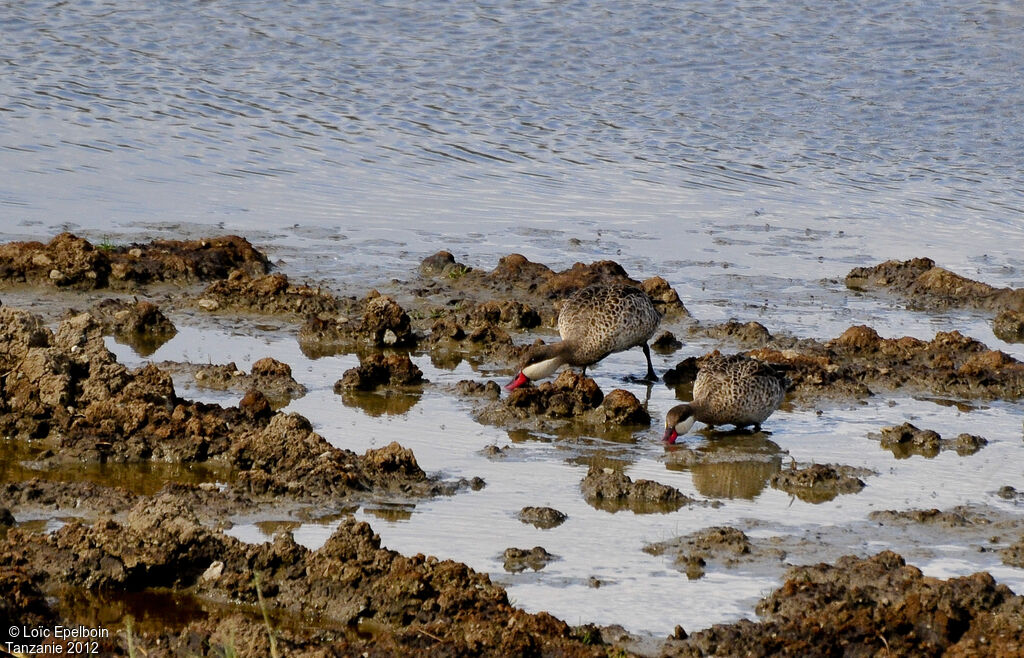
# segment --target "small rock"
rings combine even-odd
[[[528,523],[542,529],[548,529],[556,527],[562,524],[568,518],[565,514],[551,507],[533,507],[529,506],[522,508],[519,514],[519,519],[524,523]]]

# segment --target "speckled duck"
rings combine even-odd
[[[705,360],[696,377],[693,389],[693,401],[675,406],[666,415],[664,442],[671,444],[675,442],[678,436],[686,433],[697,420],[712,428],[717,425],[734,425],[737,429],[753,426],[755,431],[760,431],[761,425],[780,405],[790,381],[769,365],[755,359],[738,354],[729,356],[715,354]]]
[[[647,361],[646,379],[653,381],[659,379],[653,369],[648,342],[660,323],[661,317],[649,296],[638,288],[625,285],[592,285],[577,291],[566,300],[559,313],[557,327],[562,340],[548,345],[537,345],[530,348],[524,356],[518,376],[505,387],[511,391],[527,381],[548,377],[563,365],[582,367],[583,375],[588,366],[595,364],[610,354],[641,346]]]

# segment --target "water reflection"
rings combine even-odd
[[[390,390],[378,392],[371,392],[352,390],[345,390],[340,394],[344,406],[360,409],[371,417],[390,416],[396,416],[408,413],[421,399],[421,393],[408,393],[400,391]]]
[[[698,445],[678,444],[666,447],[666,469],[676,471],[689,471],[692,475],[694,485],[701,494],[709,498],[742,499],[753,499],[765,489],[770,478],[781,469],[782,457],[787,453],[762,433],[721,435]]]

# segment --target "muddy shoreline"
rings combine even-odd
[[[757,609],[761,621],[720,625],[688,635],[684,629],[656,644],[612,628],[519,611],[489,577],[453,561],[388,551],[370,526],[350,517],[359,505],[457,496],[488,486],[482,478],[447,478],[424,472],[412,451],[396,442],[360,453],[333,447],[304,416],[279,410],[306,392],[286,363],[263,357],[246,373],[233,364],[161,363],[130,370],[118,362],[103,340],[111,335],[145,357],[178,332],[170,317],[269,318],[293,335],[306,355],[356,354],[360,364],[340,374],[334,388],[340,403],[361,405],[367,396],[406,411],[430,383],[409,356],[455,367],[461,360],[510,372],[531,338],[551,339],[559,302],[591,282],[626,283],[644,288],[666,318],[655,348],[672,355],[689,335],[711,337],[782,369],[793,382],[787,403],[807,408],[866,399],[881,391],[912,391],[968,405],[1024,397],[1024,363],[953,330],[928,340],[880,337],[871,327],[853,326],[839,336],[796,340],[755,322],[700,323],[662,277],[634,280],[614,261],[577,264],[561,273],[512,253],[487,271],[472,268],[439,251],[385,294],[373,289],[337,292],[291,279],[249,242],[237,236],[110,246],[63,234],[45,242],[0,245],[0,421],[5,437],[0,463],[0,628],[102,625],[115,631],[101,641],[103,653],[124,656],[143,646],[148,655],[397,655],[771,655],[870,655],[883,650],[924,655],[1008,655],[1022,650],[1024,599],[984,574],[944,580],[925,577],[891,551],[866,558],[827,556],[829,563],[788,569],[787,555],[799,547],[753,539],[735,528],[719,528],[650,545],[651,554],[671,555],[683,578],[700,578],[708,565],[746,565],[787,575]],[[465,380],[449,390],[479,423],[564,438],[583,433],[616,442],[660,422],[626,389],[601,390],[593,379],[566,371],[554,379],[504,395],[494,381]],[[892,291],[924,309],[961,304],[994,312],[1008,328],[1019,309],[1019,291],[990,289],[917,259],[854,270],[846,280],[851,289]],[[740,437],[742,460],[722,451],[673,450],[666,460],[681,467],[750,464],[771,486],[810,502],[857,494],[875,474],[840,464],[786,464],[779,446],[763,439],[754,455]],[[591,464],[579,495],[597,509],[643,514],[714,504],[648,479],[631,478],[613,464]],[[1024,521],[972,509],[877,513],[876,524],[943,525],[971,540],[999,524],[1004,565],[1020,568]],[[226,533],[235,517],[260,514],[285,518],[338,518],[341,522],[321,549],[306,549],[285,529],[264,544],[246,544]],[[984,451],[984,436],[945,437],[927,427],[878,427],[880,445],[901,457]],[[171,375],[191,377],[197,387],[235,391],[242,399],[232,407],[181,398]],[[509,547],[507,569],[541,569],[552,558],[542,547]],[[664,375],[683,400],[702,357],[687,357]],[[30,311],[7,306],[7,293],[50,300]],[[89,477],[88,468],[138,474],[114,486],[109,478]],[[145,607],[145,597],[186,612],[177,616]]]

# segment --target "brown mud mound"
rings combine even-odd
[[[46,244],[35,242],[14,242],[0,245],[0,285],[22,284],[80,290],[111,289],[130,289],[143,285],[163,282],[186,284],[225,278],[232,270],[240,269],[255,274],[265,274],[270,268],[269,261],[244,238],[231,236],[189,241],[157,240],[149,243],[126,246],[94,245],[69,233],[61,233]]]
[[[503,568],[509,572],[516,573],[531,569],[535,571],[540,571],[550,562],[556,560],[557,556],[550,554],[544,547],[537,546],[530,549],[526,549],[511,547],[505,550],[503,554]]]
[[[1000,555],[1003,563],[1009,566],[1020,568],[1024,568],[1024,535],[1021,535],[1019,539],[1013,544],[1001,550]]]
[[[226,279],[213,282],[201,293],[195,303],[200,309],[210,312],[232,311],[265,315],[281,315],[302,317],[313,316],[320,317],[337,316],[354,304],[354,300],[343,299],[323,290],[305,285],[291,284],[285,274],[280,273],[261,275],[254,275],[244,270],[233,270]]]
[[[905,525],[919,524],[947,528],[960,528],[974,526],[990,526],[993,522],[983,511],[967,506],[958,506],[949,510],[929,509],[920,509],[896,511],[892,510],[881,510],[872,512],[867,516],[870,520],[889,525]]]
[[[303,353],[313,358],[373,348],[396,347],[413,347],[419,342],[420,336],[414,332],[410,315],[391,297],[373,290],[360,302],[352,300],[339,301],[338,313],[307,313],[305,321],[299,331],[299,343]]]
[[[54,512],[60,510],[71,511],[77,516],[87,515],[92,518],[120,514],[134,506],[138,500],[137,496],[122,488],[101,486],[90,482],[65,482],[33,478],[28,480],[7,483],[0,485],[0,506],[24,513]]]
[[[156,304],[142,300],[128,300],[108,298],[90,307],[89,312],[100,324],[105,334],[113,335],[119,342],[130,345],[140,355],[147,356],[176,335],[177,330]],[[78,315],[78,311],[70,310],[61,319],[66,319]]]
[[[867,656],[890,655],[940,656],[1009,656],[1024,653],[1024,599],[983,573],[945,580],[923,576],[918,568],[907,566],[899,555],[886,551],[868,559],[845,556],[832,565],[821,564],[790,569],[785,584],[757,606],[762,622],[741,621],[734,624],[717,625],[681,640],[669,639],[663,654],[667,656],[768,656],[772,655],[815,656]]]
[[[550,529],[559,526],[567,519],[567,515],[553,508],[547,507],[535,507],[530,506],[522,508],[518,516],[523,523],[529,523],[540,529]]]
[[[0,545],[0,601],[17,600],[26,604],[10,611],[12,625],[58,616],[37,594],[46,591],[63,598],[75,590],[140,591],[161,587],[209,601],[207,619],[158,630],[139,629],[133,641],[137,651],[161,650],[161,655],[218,655],[226,649],[243,656],[270,656],[268,633],[258,611],[267,610],[275,626],[276,643],[290,655],[356,655],[368,650],[374,655],[537,655],[604,656],[607,648],[589,646],[574,638],[570,626],[546,614],[531,615],[511,608],[504,590],[462,564],[418,555],[410,558],[380,547],[380,541],[367,524],[346,517],[324,546],[313,552],[297,544],[289,533],[280,534],[270,543],[250,546],[206,527],[171,495],[141,502],[122,523],[104,519],[90,526],[71,523],[49,535],[27,534],[14,529]],[[247,630],[244,636],[228,637],[222,632],[230,627]],[[119,634],[111,640],[124,652],[126,636]],[[8,576],[14,569],[30,575],[29,579]],[[62,621],[77,622],[73,608]]]
[[[909,300],[913,306],[921,308],[934,308],[967,307],[988,310],[1005,310],[1024,311],[1024,289],[996,288],[984,283],[975,281],[936,266],[933,260],[926,258],[916,258],[905,261],[890,260],[872,267],[858,267],[850,271],[845,280],[847,287],[856,290],[880,289],[900,295]]]
[[[574,435],[584,431],[614,440],[630,440],[633,431],[650,426],[650,415],[634,394],[621,389],[613,390],[606,396],[592,379],[567,369],[562,371],[554,381],[545,381],[536,386],[531,384],[518,387],[507,396],[490,402],[477,412],[477,421],[512,429],[550,433],[561,435],[569,433]],[[460,382],[459,389],[473,393],[470,386],[463,386]]]
[[[577,263],[567,270],[556,272],[544,265],[531,262],[522,255],[514,254],[501,258],[495,268],[490,272],[474,269],[457,262],[450,252],[439,252],[421,262],[420,272],[424,279],[424,287],[420,292],[421,296],[458,293],[472,297],[486,293],[492,297],[496,294],[514,292],[517,300],[528,304],[552,324],[558,313],[551,301],[566,298],[577,290],[592,284],[625,284],[641,288],[650,296],[661,313],[672,320],[690,316],[677,294],[662,277],[652,277],[642,282],[631,278],[619,264],[609,260],[587,264]]]
[[[337,394],[347,390],[356,390],[369,391],[384,387],[392,388],[418,386],[425,382],[422,371],[411,360],[408,354],[389,354],[375,353],[360,359],[360,365],[345,371],[342,378],[335,383],[334,389]]]
[[[647,479],[634,481],[619,470],[595,465],[590,468],[580,487],[586,501],[595,508],[613,513],[627,509],[635,513],[671,513],[695,501],[673,487]]]
[[[266,357],[253,363],[250,374],[238,369],[234,362],[223,365],[195,366],[188,364],[182,364],[184,368],[194,371],[193,375],[198,387],[216,390],[229,390],[243,393],[255,389],[261,393],[277,407],[284,406],[290,400],[302,397],[307,391],[306,387],[295,380],[290,366],[270,357]],[[173,368],[179,364],[171,364]]]
[[[907,422],[897,426],[887,426],[882,428],[879,435],[869,435],[869,437],[879,439],[882,447],[891,451],[898,459],[907,458],[914,455],[933,457],[946,450],[954,450],[960,455],[974,454],[989,442],[982,437],[961,432],[955,439],[943,439],[937,432],[927,429],[922,430]]]
[[[782,336],[772,336],[760,324],[731,322],[723,324],[691,327],[691,333],[726,338],[740,346],[750,348],[745,355],[767,362],[788,377],[792,383],[787,394],[787,401],[806,403],[822,399],[866,398],[872,395],[874,390],[904,390],[960,399],[1019,399],[1024,393],[1024,364],[1001,351],[989,349],[986,345],[957,331],[939,332],[930,342],[911,337],[883,338],[871,327],[860,325],[851,327],[838,337],[826,342]],[[665,384],[683,389],[692,382],[699,367],[699,357],[689,357],[664,373]]]
[[[1003,311],[996,315],[992,322],[993,333],[999,338],[1007,342],[1024,342],[1024,312],[1020,311],[1009,311]]]
[[[841,494],[851,494],[860,492],[866,484],[859,478],[877,474],[869,469],[841,465],[821,464],[814,464],[798,469],[794,463],[791,468],[782,470],[772,476],[769,484],[774,488],[785,491],[806,502],[813,503],[820,503],[832,500]]]
[[[707,528],[683,537],[649,544],[644,547],[644,552],[657,556],[666,555],[674,557],[674,566],[682,571],[692,580],[702,577],[709,562],[728,568],[759,562],[781,563],[786,557],[785,552],[777,549],[767,549],[757,546],[750,541],[746,534],[736,528],[722,526]]]
[[[797,349],[778,349],[767,347],[751,351],[748,355],[766,361],[784,372],[794,384],[791,390],[798,397],[808,399],[827,397],[864,397],[871,394],[871,388],[922,392],[965,399],[1019,399],[1024,393],[1024,364],[1002,352],[988,349],[983,343],[954,331],[937,333],[933,340],[927,342],[911,337],[884,339],[868,326],[853,326],[837,338],[825,343],[803,339]]]

